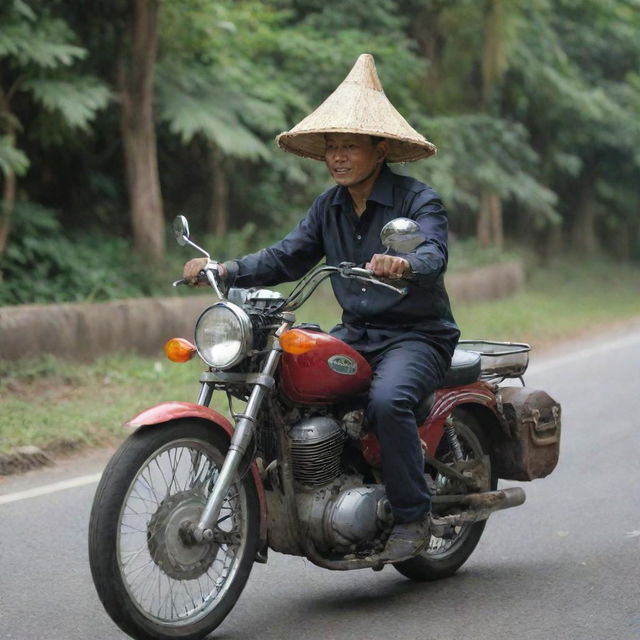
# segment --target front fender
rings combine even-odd
[[[194,418],[203,419],[213,423],[218,427],[222,428],[230,437],[233,435],[234,428],[228,419],[218,412],[208,407],[194,403],[173,401],[159,404],[144,410],[125,423],[125,427],[136,429],[143,426],[158,425],[173,420],[187,418]]]
[[[230,421],[220,413],[208,407],[194,403],[174,401],[159,404],[144,410],[125,423],[125,428],[136,430],[144,426],[160,426],[168,422],[180,419],[194,419],[204,420],[210,423],[212,428],[225,430],[230,439],[234,432],[234,428]],[[263,482],[255,462],[250,465],[260,504],[260,549],[266,541],[267,531],[267,506]]]

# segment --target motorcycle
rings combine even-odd
[[[295,325],[295,312],[327,277],[349,278],[387,288],[402,297],[411,283],[377,278],[372,272],[349,263],[316,266],[285,296],[269,289],[225,289],[217,274],[217,263],[190,239],[187,220],[180,215],[173,224],[177,242],[198,249],[209,261],[201,274],[220,299],[202,312],[195,325],[195,344],[179,337],[168,341],[164,350],[171,361],[186,362],[198,354],[208,368],[201,374],[197,402],[165,402],[139,413],[125,425],[133,431],[107,464],[94,497],[89,526],[89,557],[93,579],[102,604],[115,623],[134,639],[202,639],[222,622],[241,595],[254,562],[267,563],[269,550],[308,558],[315,565],[331,570],[383,569],[379,556],[394,523],[380,468],[380,449],[376,436],[368,430],[364,411],[372,370],[364,357],[345,343],[311,325]],[[526,495],[520,486],[497,488],[498,479],[526,481],[547,476],[557,465],[561,426],[560,405],[544,392],[523,386],[530,352],[528,344],[461,340],[441,388],[424,399],[416,411],[426,479],[433,497],[433,520],[429,544],[419,555],[393,565],[403,576],[420,582],[452,576],[474,551],[491,513],[523,504]],[[381,242],[390,250],[410,252],[423,240],[415,222],[400,217],[382,229]],[[233,422],[209,406],[215,390],[226,392]]]

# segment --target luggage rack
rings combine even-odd
[[[480,380],[500,382],[508,378],[519,379],[524,387],[523,376],[528,366],[529,360],[530,345],[525,343],[504,342],[481,340],[460,340],[458,344],[459,349],[476,352],[481,356],[481,367]]]

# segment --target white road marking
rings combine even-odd
[[[97,483],[100,479],[102,473],[88,475],[82,476],[72,479],[38,487],[31,489],[4,495],[0,495],[0,505],[23,500],[50,494],[56,492]]]

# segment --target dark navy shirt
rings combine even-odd
[[[379,235],[384,224],[397,217],[407,217],[417,221],[426,240],[410,254],[399,254],[408,260],[414,273],[404,297],[386,288],[333,275],[332,282],[334,293],[343,310],[342,323],[331,332],[361,351],[367,352],[383,348],[399,340],[416,339],[428,341],[438,348],[445,357],[450,357],[460,334],[452,316],[443,278],[447,263],[447,215],[439,196],[433,189],[412,178],[395,174],[385,165],[374,185],[363,214],[358,217],[354,210],[348,189],[340,186],[333,187],[319,196],[301,221],[284,239],[270,247],[227,264],[230,284],[237,287],[268,286],[299,279],[324,257],[328,265],[336,265],[345,261],[364,266],[375,253],[385,253]]]

